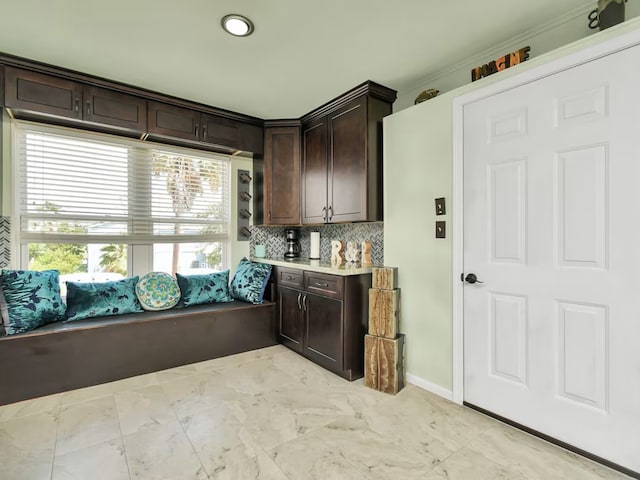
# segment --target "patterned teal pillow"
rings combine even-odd
[[[65,306],[60,296],[59,279],[59,272],[55,270],[34,271],[24,270],[3,270],[0,280],[0,284],[4,300],[2,307],[2,316],[6,335],[12,335],[29,331],[64,318]]]
[[[92,317],[118,315],[143,311],[135,292],[135,287],[139,276],[121,280],[97,283],[66,282],[67,288],[67,300],[66,321],[72,321]]]
[[[240,262],[237,268],[230,286],[230,290],[231,296],[235,299],[255,304],[261,304],[263,301],[264,292],[271,273],[271,265],[253,262],[243,258]]]
[[[233,300],[229,292],[229,269],[218,273],[190,275],[186,276],[179,274],[175,274],[182,294],[182,301],[185,307],[187,306],[210,303],[218,303],[229,302]]]
[[[146,274],[140,278],[135,287],[136,295],[143,309],[151,311],[155,311],[166,310],[174,307],[180,301],[181,293],[179,286],[175,278],[170,274],[163,272],[152,272]]]

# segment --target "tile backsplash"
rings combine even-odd
[[[339,224],[299,227],[300,235],[301,258],[308,258],[310,250],[310,232],[315,231],[320,232],[320,250],[321,260],[329,261],[331,252],[331,240],[353,241],[360,243],[365,240],[369,240],[372,245],[372,262],[377,265],[382,265],[384,261],[384,222],[366,223]],[[285,227],[271,226],[250,226],[252,234],[250,241],[250,255],[254,255],[256,244],[265,245],[267,258],[283,258],[286,250],[285,233]]]
[[[11,237],[10,232],[10,217],[6,216],[0,216],[0,268],[7,268],[10,263],[10,258],[11,250],[10,245]]]

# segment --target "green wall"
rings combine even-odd
[[[401,331],[406,334],[406,367],[408,380],[445,395],[452,390],[452,235],[452,102],[455,97],[493,83],[629,31],[640,28],[640,18],[635,18],[615,27],[592,35],[483,80],[459,88],[384,118],[384,204],[385,226],[384,233],[385,265],[399,267],[400,307]],[[435,220],[447,220],[447,239],[435,239]],[[434,199],[438,197],[446,197],[447,215],[435,216]]]

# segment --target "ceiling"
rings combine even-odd
[[[298,117],[366,80],[372,80],[400,91],[416,87],[420,80],[461,60],[582,6],[595,4],[596,0],[465,0],[451,1],[439,0],[192,0],[1,0],[0,51],[68,68],[195,101],[267,119]],[[220,28],[220,18],[229,12],[249,16],[257,26],[254,35],[244,38],[231,37]]]

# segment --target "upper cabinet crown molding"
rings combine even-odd
[[[386,103],[393,104],[397,97],[397,92],[390,88],[369,80],[364,82],[350,90],[315,109],[302,117],[302,123],[308,123],[318,118],[325,116],[336,109],[353,100],[366,95],[367,96],[378,99]]]

